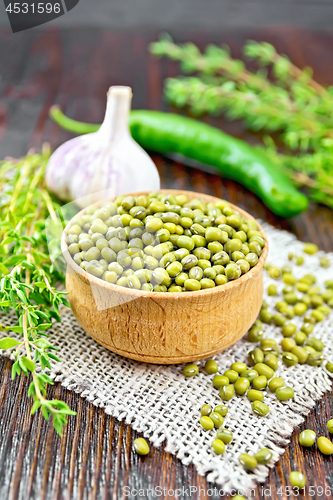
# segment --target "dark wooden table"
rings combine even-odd
[[[77,417],[71,417],[61,439],[40,415],[30,417],[31,402],[26,396],[29,381],[25,378],[10,382],[10,361],[0,358],[0,498],[13,500],[42,499],[90,499],[155,498],[152,489],[158,486],[166,489],[161,498],[174,498],[172,490],[185,487],[184,492],[177,498],[220,498],[219,493],[198,474],[193,466],[185,467],[177,459],[161,450],[153,449],[148,457],[142,458],[132,452],[132,441],[138,436],[131,428],[115,420],[77,395],[57,385],[49,389],[49,396],[64,399],[77,413]],[[162,96],[163,79],[178,73],[174,63],[157,61],[147,54],[146,45],[158,35],[152,30],[133,32],[113,32],[93,30],[65,30],[45,29],[41,31],[32,30],[13,35],[8,32],[1,32],[0,70],[1,74],[0,133],[0,156],[24,154],[29,146],[39,148],[46,139],[54,148],[70,137],[48,120],[48,109],[56,101],[72,118],[100,122],[104,112],[106,90],[112,84],[130,84],[134,91],[133,107],[168,110]],[[152,155],[161,176],[163,187],[195,190],[225,198],[277,227],[293,231],[301,240],[314,242],[327,251],[333,251],[333,211],[314,204],[306,213],[288,221],[277,218],[252,194],[236,183],[186,167],[157,155]],[[333,84],[333,35],[285,27],[259,31],[211,33],[189,30],[174,34],[178,41],[192,40],[202,47],[208,42],[229,43],[235,55],[240,55],[243,42],[248,38],[269,41],[301,67],[306,64],[314,67],[314,77],[323,84]],[[333,458],[327,458],[315,451],[302,452],[294,432],[286,452],[271,472],[265,485],[265,493],[259,485],[253,498],[268,499],[287,498],[285,491],[290,470],[300,470],[308,476],[308,485],[313,487],[314,494],[307,493],[306,497],[323,499],[331,497],[325,487],[333,488]],[[332,394],[327,394],[306,419],[302,427],[324,432],[327,420],[333,416]],[[230,133],[256,143],[257,137],[244,131],[240,123],[228,123],[221,120],[208,120]],[[143,491],[125,497],[124,486]],[[190,491],[190,487],[202,488],[201,493]]]

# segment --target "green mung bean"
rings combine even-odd
[[[299,303],[299,298],[296,294],[295,292],[291,292],[284,295],[284,301],[289,305],[295,305],[298,301]]]
[[[252,402],[257,401],[263,401],[264,397],[264,395],[261,391],[253,389],[249,389],[247,393],[247,395],[248,399]]]
[[[133,443],[135,451],[140,455],[144,455],[143,456],[148,454],[150,450],[148,444],[144,438],[136,438]]]
[[[277,295],[277,289],[275,285],[273,284],[272,284],[268,286],[267,291],[269,296],[273,296]]]
[[[319,251],[319,249],[317,245],[312,243],[305,243],[303,248],[303,252],[309,254],[309,255],[313,255]]]
[[[303,324],[300,329],[303,332],[308,336],[309,335],[313,332],[314,326],[312,323],[303,323]]]
[[[239,377],[239,373],[237,371],[233,370],[226,370],[223,375],[228,378],[228,381],[233,384],[233,383],[237,382],[236,381]]]
[[[333,434],[333,419],[330,419],[327,423],[327,428],[330,434]]]
[[[264,360],[264,364],[265,364],[275,371],[277,370],[279,362],[278,359],[275,354],[271,353],[267,353],[269,354],[266,354]]]
[[[258,342],[262,339],[263,335],[263,332],[260,327],[256,326],[252,326],[249,331],[247,336],[247,340],[250,342],[254,343]]]
[[[197,365],[193,364],[188,364],[190,365],[186,365],[183,369],[183,374],[187,377],[191,377],[197,375],[199,371],[199,367]]]
[[[255,459],[257,460],[258,464],[265,465],[267,465],[270,461],[271,460],[273,455],[271,450],[269,448],[265,447],[258,451],[254,456]]]
[[[209,416],[202,416],[200,419],[200,423],[202,427],[206,430],[210,430],[214,428],[214,423]]]
[[[306,304],[302,302],[298,302],[300,303],[296,303],[293,309],[295,314],[295,315],[300,316],[304,315],[307,310],[308,309]]]
[[[219,413],[222,417],[226,416],[228,412],[228,407],[225,405],[218,405],[214,408],[214,412]]]
[[[320,322],[324,320],[325,316],[324,313],[323,313],[317,309],[316,309],[312,311],[311,316],[311,317],[315,319],[316,322]]]
[[[291,352],[292,350],[296,345],[294,339],[290,338],[284,338],[281,342],[281,347],[284,352]]]
[[[313,430],[307,429],[303,431],[302,431],[300,435],[299,436],[299,443],[304,447],[310,447],[315,443],[316,439],[316,434]]]
[[[235,391],[235,389],[233,385],[229,384],[230,385],[225,385],[221,387],[220,388],[219,392],[220,392],[221,399],[227,401],[232,399],[234,395]]]
[[[261,390],[267,387],[267,377],[263,375],[262,375],[257,377],[252,381],[252,385],[253,389],[257,390]]]
[[[255,468],[258,464],[257,460],[253,457],[246,453],[244,453],[239,456],[239,461],[244,468],[248,470],[254,470]]]
[[[212,382],[214,387],[217,388],[219,388],[225,385],[228,385],[230,381],[228,377],[224,375],[215,375]]]
[[[238,362],[234,362],[231,366],[231,370],[235,371],[239,374],[243,371],[247,369],[247,367],[245,363]]]
[[[253,366],[258,363],[263,363],[264,359],[264,354],[262,350],[260,349],[254,349],[248,353],[248,357],[250,365]]]
[[[219,428],[216,435],[217,439],[219,439],[225,443],[225,444],[229,444],[232,440],[233,438],[233,434],[229,429],[223,428]]]
[[[301,292],[303,293],[307,293],[310,287],[308,283],[303,282],[299,282],[296,286],[296,289]]]
[[[326,268],[330,267],[330,261],[328,257],[322,256],[324,257],[320,257],[320,261],[319,259],[320,265],[321,267]]]
[[[259,317],[262,322],[267,324],[271,323],[271,322],[273,318],[273,314],[265,308],[263,310],[262,308],[259,314]]]
[[[302,364],[306,363],[307,359],[308,359],[309,353],[304,349],[300,346],[298,345],[293,348],[291,352],[293,354],[297,357],[299,363]]]
[[[259,375],[257,371],[253,369],[249,369],[247,370],[243,370],[245,371],[241,372],[240,376],[248,379],[250,383]]]
[[[329,362],[327,362],[325,366],[325,367],[328,371],[328,372],[333,374],[333,363]]]
[[[277,344],[275,339],[265,339],[267,338],[260,340],[260,347],[263,352],[274,352],[278,350]]]
[[[285,383],[283,379],[279,377],[276,377],[270,380],[268,385],[271,392],[275,392],[277,389],[285,386]]]
[[[305,260],[303,256],[296,256],[295,262],[297,266],[300,266],[304,264]]]
[[[312,366],[318,366],[322,364],[324,360],[324,356],[323,354],[319,352],[314,352],[316,353],[310,353],[307,360],[307,363]],[[309,347],[311,347],[310,345]]]
[[[297,490],[304,488],[306,484],[306,480],[305,476],[301,473],[297,471],[292,471],[289,476],[290,482],[293,487],[299,489]]]
[[[281,274],[281,270],[276,267],[271,267],[269,270],[269,274],[271,278],[276,279],[280,278],[282,273]]]
[[[268,366],[263,363],[256,363],[258,364],[254,365],[254,369],[258,372],[259,375],[262,375],[266,377],[268,381],[270,379],[274,376],[274,370],[272,369]]]
[[[305,333],[301,331],[295,335],[294,339],[297,345],[301,346],[304,345],[305,342],[307,337]]]
[[[306,345],[309,346],[313,347],[316,351],[323,351],[325,345],[321,340],[314,337],[308,337],[306,341]]]
[[[284,337],[291,337],[296,333],[297,327],[292,323],[285,323],[282,328],[282,333]]]
[[[277,301],[275,305],[275,309],[279,311],[280,311],[285,308],[288,307],[287,301],[286,303],[284,300],[279,300],[281,301]]]
[[[202,416],[209,416],[212,412],[212,407],[208,404],[204,404],[201,408],[200,412]]]
[[[215,439],[212,443],[212,447],[217,454],[223,454],[225,451],[225,445],[223,441],[219,439]]]
[[[273,321],[276,326],[278,326],[282,327],[286,322],[286,318],[280,314],[275,314],[273,317]]]
[[[244,395],[247,391],[249,389],[250,383],[249,379],[244,377],[240,377],[235,383],[234,386],[235,392],[239,395]]]
[[[282,361],[288,366],[293,366],[297,364],[298,364],[299,360],[296,354],[287,351],[282,353]],[[293,349],[295,349],[294,347]]]
[[[283,281],[288,285],[295,285],[297,280],[296,279],[291,273],[284,273],[282,277]]]
[[[256,400],[258,401],[254,401],[251,406],[253,411],[257,414],[261,416],[266,416],[269,412],[269,407],[265,404],[263,402]]]
[[[306,346],[305,344],[304,349],[305,350],[310,354],[318,352],[312,347],[310,346]]]
[[[222,426],[224,421],[224,419],[220,414],[216,412],[212,412],[209,416],[209,417],[213,422],[215,427],[218,428]]]
[[[207,360],[205,364],[205,370],[207,373],[212,374],[217,373],[219,368],[217,362],[214,360]]]
[[[320,451],[325,455],[329,455],[333,454],[333,443],[327,438],[323,436],[322,436],[317,439],[317,445]]]
[[[293,398],[294,396],[294,390],[290,387],[280,387],[276,389],[275,393],[277,397],[280,401],[285,401]]]

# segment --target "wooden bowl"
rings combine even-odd
[[[84,209],[72,219],[64,230],[61,243],[62,251],[67,263],[66,285],[72,310],[76,318],[85,331],[99,343],[111,351],[126,357],[147,363],[170,364],[188,362],[211,356],[231,346],[245,334],[256,319],[262,304],[263,294],[263,266],[268,254],[268,245],[267,238],[262,228],[258,225],[265,240],[265,246],[258,263],[240,278],[218,287],[194,292],[170,293],[147,292],[129,289],[108,283],[86,272],[76,264],[69,253],[66,241],[67,232],[77,217],[84,214]],[[178,195],[184,193],[191,199],[199,197],[208,202],[216,202],[218,198],[199,193],[170,190],[161,190],[162,193]],[[247,219],[254,220],[252,216],[234,205],[229,205]],[[133,193],[136,195],[148,193]]]

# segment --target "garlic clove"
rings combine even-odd
[[[123,86],[113,86],[108,90],[105,118],[100,128],[97,132],[74,138],[61,145],[52,155],[48,163],[46,174],[46,183],[49,189],[64,201],[75,201],[82,208],[101,199],[105,199],[132,192],[158,190],[160,186],[159,175],[155,165],[149,156],[131,137],[128,124],[132,93],[131,88]]]

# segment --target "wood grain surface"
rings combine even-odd
[[[141,458],[133,452],[132,443],[137,435],[130,427],[118,422],[74,393],[57,385],[49,389],[49,396],[63,399],[79,414],[71,419],[61,439],[40,415],[30,416],[31,401],[25,397],[29,381],[24,376],[12,383],[10,379],[10,361],[0,358],[0,498],[13,500],[42,499],[85,499],[162,498],[175,498],[175,489],[180,488],[178,498],[220,499],[219,488],[199,476],[193,466],[184,467],[176,458],[158,449],[152,449],[149,457]],[[155,40],[157,33],[152,30],[114,32],[89,29],[61,30],[47,28],[41,31],[32,30],[14,35],[4,31],[0,33],[1,102],[0,107],[0,156],[24,154],[29,146],[39,148],[46,139],[54,147],[70,137],[48,120],[48,109],[56,101],[72,118],[98,122],[103,119],[106,89],[112,84],[132,85],[134,92],[133,107],[169,110],[161,95],[164,77],[178,74],[175,63],[154,60],[146,51],[147,42]],[[316,242],[325,251],[333,251],[333,211],[313,204],[306,213],[288,221],[277,218],[253,195],[236,183],[186,167],[157,155],[152,155],[162,179],[162,187],[198,191],[224,198],[273,225],[294,232],[300,240]],[[300,66],[309,65],[314,68],[314,75],[321,84],[333,84],[333,35],[285,27],[266,30],[212,33],[187,29],[173,35],[178,41],[191,40],[203,47],[208,42],[229,43],[235,55],[240,55],[243,42],[249,38],[269,41]],[[307,475],[309,488],[303,498],[331,498],[330,490],[333,486],[333,458],[323,456],[315,450],[303,451],[296,440],[300,429],[311,428],[324,434],[327,420],[333,416],[333,400],[329,392],[309,415],[303,425],[293,434],[286,452],[271,472],[264,486],[258,486],[250,498],[263,499],[288,498],[289,472],[298,469]],[[244,131],[240,123],[228,123],[221,119],[206,119],[232,134],[255,143],[258,137]]]

